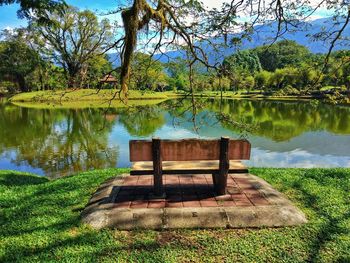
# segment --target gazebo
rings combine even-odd
[[[118,81],[115,77],[110,74],[105,75],[102,79],[101,77],[100,81],[101,83],[116,84]]]

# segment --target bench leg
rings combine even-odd
[[[153,157],[154,183],[154,195],[157,196],[164,196],[164,191],[162,173],[162,167],[161,148],[161,140],[157,138],[153,138],[152,141],[152,153]]]
[[[153,175],[154,181],[154,194],[157,196],[163,196],[164,194],[164,192],[162,173],[154,173],[154,177]]]
[[[216,192],[220,195],[224,195],[226,194],[227,182],[227,174],[218,174],[217,183],[217,188]]]
[[[212,179],[215,190],[216,190],[217,180],[217,174],[215,173],[212,174]]]
[[[225,174],[213,173],[212,175],[215,192],[219,195],[224,195],[226,194],[227,182],[227,174]]]
[[[227,180],[228,173],[229,169],[229,158],[228,154],[229,146],[229,138],[227,137],[221,137],[220,144],[220,153],[219,166],[219,170],[215,180],[216,186],[216,191],[219,195],[223,195],[226,194]]]

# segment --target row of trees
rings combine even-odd
[[[350,51],[339,51],[333,52],[327,60],[325,54],[313,54],[307,48],[292,41],[284,40],[270,46],[264,46],[249,50],[240,51],[226,58],[223,64],[223,76],[230,79],[230,88],[234,90],[238,89],[271,91],[283,93],[298,93],[305,91],[319,90],[323,87],[328,86],[341,87],[350,89],[350,66],[349,68],[350,55]]]
[[[225,58],[218,70],[211,70],[199,63],[191,64],[192,58],[178,58],[165,64],[153,59],[150,55],[138,52],[134,53],[131,63],[130,77],[127,85],[131,89],[163,91],[168,90],[190,90],[190,77],[193,81],[192,86],[198,92],[209,90],[245,90],[249,91],[253,90],[277,92],[283,94],[295,94],[304,91],[318,90],[325,86],[335,86],[350,89],[350,51],[334,51],[330,56],[311,53],[307,48],[292,41],[284,40],[268,46],[263,46],[253,49],[239,51]],[[11,31],[7,30],[3,31],[0,43],[0,86],[22,91],[75,88],[94,88],[101,87],[100,79],[108,73],[120,79],[121,68],[113,68],[108,52],[119,44],[113,39],[113,27],[108,20],[99,21],[94,13],[90,11],[80,11],[75,8],[67,6],[52,13],[49,21],[43,23],[37,20],[32,20],[28,27]]]
[[[90,11],[80,11],[72,7],[66,7],[52,13],[50,17],[50,21],[43,22],[38,20],[32,20],[27,28],[3,31],[0,44],[0,79],[4,82],[2,86],[11,86],[22,91],[54,89],[71,87],[96,86],[102,73],[111,71],[112,67],[105,53],[112,46],[113,40],[113,36],[112,27],[108,20],[99,21],[94,13]]]

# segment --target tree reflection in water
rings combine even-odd
[[[126,109],[120,110],[120,117],[119,122],[124,125],[130,135],[140,137],[146,137],[152,135],[156,130],[161,128],[165,123],[164,113],[161,106],[152,105],[152,106],[135,107]]]
[[[66,175],[75,172],[97,168],[116,167],[118,159],[123,161],[128,160],[128,149],[119,149],[118,143],[123,142],[123,147],[127,147],[127,141],[131,138],[149,138],[155,134],[162,137],[162,127],[166,125],[168,131],[174,129],[189,131],[182,134],[207,137],[218,137],[225,135],[236,137],[242,134],[242,127],[236,124],[242,123],[256,128],[250,131],[249,137],[255,143],[264,138],[269,139],[259,146],[264,145],[266,151],[277,151],[282,144],[307,132],[312,133],[318,138],[317,132],[328,132],[328,134],[345,135],[340,138],[333,138],[331,144],[344,148],[343,140],[350,134],[350,108],[319,103],[246,100],[224,100],[196,99],[198,105],[193,116],[193,108],[190,100],[170,100],[158,105],[128,108],[99,109],[51,109],[33,109],[18,107],[5,102],[0,103],[0,161],[4,160],[18,166],[28,166],[41,169],[47,175],[53,177]],[[314,148],[315,141],[303,141],[303,145]],[[343,152],[333,147],[333,155],[344,156]],[[290,144],[287,148],[291,151],[300,145]],[[124,134],[115,134],[122,131],[118,127],[125,128]],[[174,138],[180,134],[173,132]],[[114,142],[109,139],[113,134]],[[229,118],[222,118],[223,114]],[[309,148],[304,148],[311,153]],[[120,151],[123,156],[119,156]]]
[[[211,123],[215,126],[219,121],[223,128],[230,130],[236,133],[242,133],[241,124],[245,124],[248,127],[257,127],[254,129],[250,130],[251,134],[271,139],[274,141],[285,141],[309,131],[325,131],[336,134],[346,135],[350,135],[350,107],[331,105],[320,103],[315,106],[308,102],[276,101],[248,100],[224,100],[222,104],[219,100],[215,100],[202,100],[201,104],[206,106],[200,109],[198,113],[200,119],[205,119],[202,112],[205,112],[207,117],[216,118],[216,120],[207,120],[207,124]],[[189,107],[185,104],[182,109],[178,107],[172,115],[179,118],[179,112]],[[214,112],[223,114],[226,116],[230,116],[230,120],[211,115]]]
[[[0,153],[7,153],[8,156],[12,150],[15,152],[15,158],[11,161],[18,165],[24,162],[32,167],[41,169],[48,175],[52,177],[67,175],[73,172],[87,170],[95,168],[115,167],[117,163],[118,153],[118,146],[108,145],[108,136],[115,121],[104,121],[103,114],[104,111],[99,109],[71,110],[42,110],[23,108],[6,104],[0,106],[0,126],[5,128],[0,130]]]

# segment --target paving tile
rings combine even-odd
[[[233,200],[237,206],[251,206],[253,205],[247,197],[243,194],[233,194],[235,195],[231,195]]]
[[[192,200],[194,201],[183,201],[183,206],[186,207],[200,207],[200,202],[196,200]]]
[[[264,205],[269,205],[269,203],[266,199],[265,197],[260,194],[251,194],[253,195],[247,194],[247,196],[250,200],[255,206]]]
[[[231,201],[233,200],[231,195],[230,194],[226,194],[226,195],[217,196],[214,198],[218,201]]]
[[[147,208],[148,206],[148,200],[135,200],[131,202],[130,208]]]
[[[220,206],[227,207],[231,207],[236,206],[235,202],[231,200],[232,201],[217,201],[219,207]]]
[[[164,208],[166,203],[165,201],[156,201],[150,200],[148,203],[148,208]]]
[[[254,195],[255,194],[259,194],[259,191],[257,189],[253,188],[249,188],[247,189],[243,189],[243,192],[246,194],[250,194]]]
[[[268,201],[254,186],[254,181],[246,178],[241,175],[238,178],[231,174],[228,177],[227,195],[216,196],[212,183],[212,175],[197,175],[193,176],[183,175],[165,175],[163,179],[166,195],[165,199],[149,199],[149,194],[153,192],[153,176],[142,176],[126,177],[115,199],[115,206],[119,207],[142,208],[185,207],[210,207],[223,206],[227,207],[232,206],[238,206],[269,205]]]
[[[181,202],[177,202],[167,201],[166,203],[166,207],[173,208],[183,207],[183,203]]]
[[[219,206],[215,199],[213,200],[200,200],[200,203],[201,207],[217,207]]]
[[[233,194],[238,194],[242,193],[242,190],[240,188],[236,187],[227,187],[227,193],[232,195]]]

